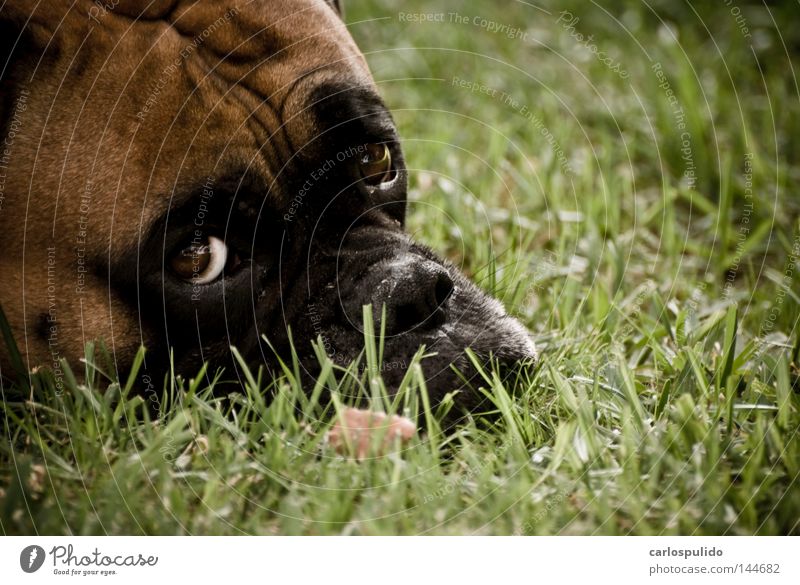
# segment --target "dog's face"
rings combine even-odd
[[[273,349],[288,357],[289,331],[304,366],[314,373],[313,340],[318,339],[337,363],[348,363],[363,349],[362,306],[372,304],[378,321],[385,306],[384,379],[395,386],[421,344],[435,355],[422,363],[434,398],[463,385],[451,364],[471,376],[464,349],[509,362],[533,358],[534,349],[526,330],[454,268],[404,234],[407,175],[393,120],[379,97],[364,60],[332,4],[322,0],[204,1],[41,2],[36,8],[8,0],[1,16],[6,33],[3,116],[6,137],[12,131],[0,218],[1,267],[0,299],[30,364],[79,358],[83,340],[106,338],[123,369],[141,343],[148,347],[149,367],[159,367],[171,347],[178,370],[191,374],[205,361],[227,366],[233,344],[254,364],[274,364]]]

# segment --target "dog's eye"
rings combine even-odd
[[[226,266],[228,255],[228,249],[223,240],[213,236],[206,235],[192,240],[183,248],[176,253],[171,260],[171,268],[179,277],[194,284],[207,284],[213,282],[222,273]]]
[[[364,145],[364,151],[359,158],[359,170],[364,181],[369,184],[375,186],[391,181],[394,177],[393,165],[389,148],[386,144],[369,143]]]

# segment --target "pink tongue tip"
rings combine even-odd
[[[358,459],[365,459],[368,455],[379,456],[385,454],[395,445],[404,443],[411,439],[416,433],[416,426],[410,419],[396,415],[389,416],[384,413],[352,408],[346,408],[340,418],[329,431],[328,440],[337,452],[344,455],[353,455]]]

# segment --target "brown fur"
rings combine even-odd
[[[276,150],[286,157],[286,135],[299,145],[315,134],[314,119],[303,110],[303,86],[336,75],[357,84],[372,84],[366,64],[336,12],[324,0],[227,0],[175,1],[123,0],[115,6],[87,0],[52,0],[37,3],[9,0],[3,6],[0,20],[21,38],[10,54],[3,78],[2,102],[5,131],[14,130],[13,140],[0,147],[7,154],[0,213],[0,301],[29,367],[61,357],[74,361],[82,356],[84,341],[103,337],[122,361],[129,360],[140,344],[147,344],[134,313],[108,284],[108,269],[114,259],[136,248],[142,231],[175,204],[173,193],[184,177],[213,176],[218,169],[235,164],[255,165],[265,177],[273,177],[263,160]],[[8,360],[3,348],[0,361],[7,372]]]

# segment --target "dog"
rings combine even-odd
[[[2,5],[2,151],[0,155],[0,301],[27,367],[50,366],[61,388],[61,359],[77,363],[88,340],[104,339],[120,372],[130,366],[141,345],[147,348],[146,371],[162,376],[172,360],[175,370],[193,376],[204,363],[237,369],[231,345],[251,364],[275,371],[278,358],[290,359],[292,343],[304,370],[311,376],[320,368],[313,343],[318,341],[336,364],[349,364],[364,348],[363,307],[372,305],[375,330],[384,332],[382,375],[389,389],[396,390],[421,345],[429,355],[422,363],[432,402],[456,390],[456,403],[467,411],[480,402],[478,392],[465,390],[477,371],[465,350],[469,347],[477,358],[509,365],[535,360],[535,348],[527,329],[466,277],[404,231],[408,176],[396,128],[362,56],[343,22],[339,3],[320,0],[51,0],[39,3],[9,0]],[[8,349],[0,357],[4,374],[12,368]]]

